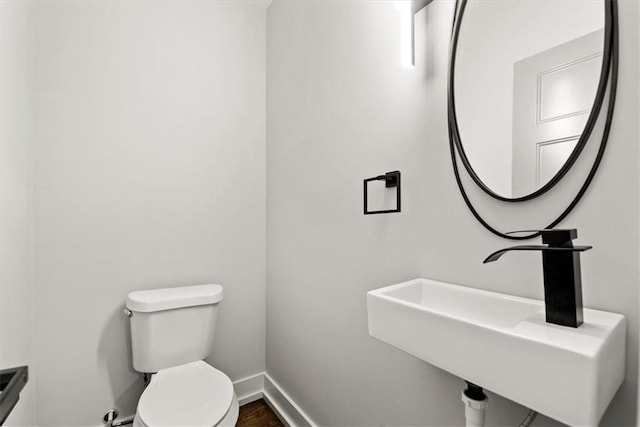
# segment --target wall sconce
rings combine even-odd
[[[406,68],[412,69],[415,65],[415,15],[421,10],[435,0],[406,0],[396,2],[396,8],[401,12],[401,45],[402,65]]]

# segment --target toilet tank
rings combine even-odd
[[[132,312],[130,320],[133,366],[136,371],[149,373],[195,361],[202,360],[212,352],[218,305],[223,297],[223,287],[216,284],[200,285],[130,292],[125,306]]]

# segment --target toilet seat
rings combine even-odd
[[[162,370],[155,374],[139,400],[137,411],[137,416],[144,425],[153,427],[168,426],[196,426],[211,427],[217,425],[225,416],[231,407],[234,395],[232,382],[225,374],[203,361],[198,361]]]

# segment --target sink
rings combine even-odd
[[[584,426],[596,426],[623,380],[625,371],[625,318],[619,314],[584,308],[584,324],[577,328],[554,325],[545,322],[543,301],[512,296],[421,278],[370,291],[367,295],[368,324],[370,335],[455,375],[566,424]]]

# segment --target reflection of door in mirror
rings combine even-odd
[[[573,150],[583,130],[590,113],[597,89],[597,84],[601,70],[603,30],[598,30],[516,62],[514,66],[512,174],[512,194],[526,194],[546,184],[561,168]]]

